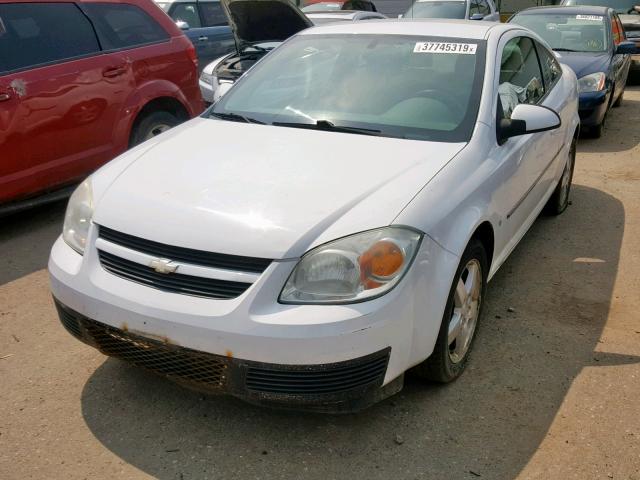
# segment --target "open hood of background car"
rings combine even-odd
[[[288,0],[222,0],[222,4],[229,19],[230,25],[239,51],[247,45],[271,41],[277,41],[282,42],[300,31],[313,26],[310,20],[294,5]]]

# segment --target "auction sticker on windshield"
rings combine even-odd
[[[417,42],[413,51],[415,53],[442,53],[465,54],[476,54],[477,44],[463,43],[435,42]]]
[[[576,19],[579,20],[596,21],[600,22],[603,20],[603,16],[591,15],[576,15]]]

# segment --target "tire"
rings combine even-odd
[[[135,146],[166,131],[180,123],[179,119],[173,115],[165,111],[154,111],[146,115],[136,122],[131,134],[129,147]]]
[[[590,137],[596,139],[601,138],[604,128],[604,118],[603,121],[599,124],[595,126],[589,127],[589,131],[588,132]]]
[[[549,199],[545,207],[545,211],[551,215],[558,215],[565,211],[569,203],[569,198],[573,175],[575,165],[576,149],[576,141],[575,138],[572,142],[566,164],[561,177],[553,193]]]
[[[486,290],[488,269],[488,264],[486,251],[482,243],[476,239],[472,239],[463,254],[450,291],[440,329],[434,350],[430,357],[414,368],[415,373],[422,378],[441,383],[448,383],[458,378],[464,370],[475,338],[482,313],[484,295]],[[470,297],[469,304],[461,300],[457,289],[459,282],[466,291],[477,292]],[[455,319],[459,319],[461,327],[453,341],[449,341],[449,331]],[[476,281],[468,288],[466,284],[471,277]],[[458,344],[460,337],[462,341]]]
[[[612,107],[616,108],[621,106],[623,99],[624,93],[624,89],[620,94],[616,100],[613,104]]]

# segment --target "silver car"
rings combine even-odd
[[[452,19],[484,20],[485,21],[500,21],[500,15],[495,6],[493,0],[416,0],[406,12],[399,17],[404,18],[429,18]]]

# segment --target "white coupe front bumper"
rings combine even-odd
[[[59,237],[52,249],[49,266],[52,293],[57,303],[72,314],[98,325],[112,327],[115,339],[129,335],[174,348],[219,356],[222,362],[258,362],[272,369],[280,367],[311,371],[315,365],[321,372],[335,367],[342,372],[340,362],[353,362],[376,353],[388,351],[388,362],[376,390],[399,378],[389,393],[399,390],[404,371],[431,353],[438,331],[450,280],[432,282],[456,269],[457,259],[426,237],[417,258],[404,279],[388,294],[370,301],[348,305],[285,305],[277,302],[280,291],[296,263],[296,259],[272,262],[251,286],[237,298],[219,300],[167,292],[114,275],[102,267],[96,246],[98,228],[92,226],[85,256],[80,256]],[[292,402],[305,405],[305,399],[299,395],[277,395],[270,400],[283,400],[289,407]],[[249,400],[262,400],[266,398],[249,398],[236,392],[229,392]],[[340,396],[332,395],[330,400],[339,403]],[[320,403],[326,403],[321,394]],[[311,399],[317,404],[318,396]]]

